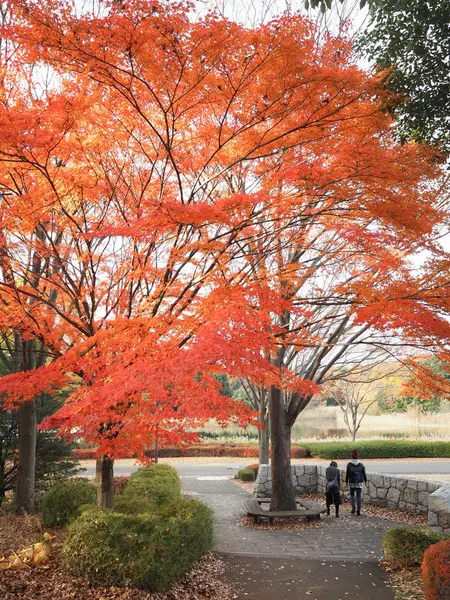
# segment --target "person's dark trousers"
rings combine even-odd
[[[362,496],[362,490],[363,489],[359,488],[350,487],[350,501],[352,508],[352,514],[356,513],[355,512],[355,492],[356,494],[356,511],[359,516],[361,510]]]
[[[335,505],[336,517],[340,516],[339,515],[339,513],[340,495],[332,492],[326,492],[326,502],[327,514],[330,515],[330,508],[333,503]]]

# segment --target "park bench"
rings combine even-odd
[[[316,501],[312,500],[305,499],[300,497],[296,499],[297,504],[303,507],[312,512],[322,513],[326,513],[326,508],[320,503]],[[262,498],[255,498],[259,504],[266,504],[271,502],[271,497],[264,497]]]
[[[269,523],[272,523],[274,518],[305,518],[308,520],[314,520],[320,518],[320,514],[325,511],[322,506],[316,503],[320,510],[314,508],[303,506],[303,501],[301,501],[299,508],[293,511],[272,511],[263,509],[261,505],[265,503],[270,502],[270,498],[250,498],[242,501],[243,506],[248,516],[252,517],[255,523],[257,523],[259,518],[264,518],[268,519]]]

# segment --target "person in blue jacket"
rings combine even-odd
[[[364,485],[367,481],[366,473],[364,465],[359,461],[358,452],[355,448],[352,453],[351,461],[347,464],[346,475],[346,484],[349,486],[350,500],[352,508],[351,513],[360,516],[361,512],[362,498],[362,492]],[[356,507],[355,504],[355,494],[356,496]]]

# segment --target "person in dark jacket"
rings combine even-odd
[[[340,472],[337,464],[335,461],[331,461],[330,466],[326,470],[326,502],[327,514],[330,515],[330,508],[333,503],[335,507],[335,516],[339,518],[340,494]]]
[[[356,509],[356,516],[360,516],[361,512],[362,496],[362,492],[364,485],[367,481],[366,473],[364,465],[360,461],[358,457],[358,451],[353,449],[351,461],[347,464],[346,475],[346,483],[349,487],[351,507],[352,506],[351,514],[355,514]],[[355,504],[355,494],[356,496],[356,507]]]

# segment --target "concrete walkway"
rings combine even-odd
[[[344,510],[341,518],[323,516],[320,526],[310,526],[298,531],[271,530],[263,528],[247,527],[241,524],[243,513],[241,502],[248,495],[227,476],[182,476],[183,491],[204,501],[215,511],[215,535],[214,550],[223,557],[228,566],[228,579],[238,591],[236,598],[243,599],[265,600],[280,598],[291,600],[313,598],[320,600],[332,597],[338,600],[389,600],[395,598],[392,590],[386,584],[384,571],[378,566],[378,560],[382,558],[381,539],[385,531],[396,524],[379,518],[366,516],[354,517]]]
[[[183,490],[201,499],[214,510],[215,518],[216,536],[214,550],[222,554],[258,556],[310,558],[368,561],[377,561],[382,558],[381,539],[386,530],[396,524],[374,517],[362,516],[358,518],[350,515],[348,509],[343,511],[341,518],[323,516],[323,526],[306,528],[300,531],[275,531],[262,528],[246,527],[240,524],[240,517],[244,513],[240,502],[249,496],[230,479],[221,479],[210,477],[182,477]]]

